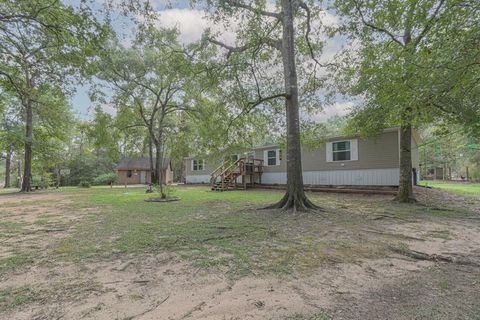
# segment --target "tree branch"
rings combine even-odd
[[[415,47],[416,47],[428,32],[432,27],[433,25],[434,20],[436,20],[439,12],[445,2],[445,0],[441,0],[430,18],[429,18],[427,23],[426,23],[425,27],[421,32],[414,42]]]
[[[391,40],[395,42],[401,46],[404,47],[404,45],[401,41],[396,38],[396,36],[386,29],[375,25],[373,23],[366,21],[366,20],[363,14],[357,1],[354,1],[356,9],[357,12],[363,24],[368,27],[374,30],[384,34],[391,38]]]
[[[247,10],[254,13],[258,13],[264,16],[272,17],[278,19],[278,20],[282,20],[282,15],[278,13],[262,10],[249,5],[245,4],[242,2],[235,0],[224,0],[224,2],[231,6],[238,8],[246,9]]]

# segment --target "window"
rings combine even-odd
[[[263,150],[263,165],[268,166],[279,166],[281,162],[282,154],[280,149],[271,149],[267,150]]]
[[[128,178],[132,177],[132,170],[128,170],[127,172],[127,176]]]
[[[268,166],[275,166],[277,163],[277,151],[275,150],[269,150],[267,153],[267,162]]]
[[[205,161],[203,160],[192,160],[192,170],[195,171],[200,171],[204,170],[204,165]]]
[[[332,143],[333,161],[346,161],[351,160],[351,152],[350,141],[339,141],[341,142],[336,142]]]

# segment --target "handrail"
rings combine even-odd
[[[239,159],[225,168],[225,165],[229,163],[231,161],[225,161],[216,169],[211,173],[211,185],[213,185],[218,177],[224,175],[226,172],[228,170],[238,163],[240,159]],[[223,170],[219,173],[216,173],[221,169]]]
[[[222,183],[222,190],[223,188],[223,184],[224,176],[231,173],[231,170],[236,167],[240,167],[240,173],[246,171],[246,165],[248,164],[254,167],[263,167],[264,160],[262,159],[247,158],[243,157],[238,159],[234,162],[227,160],[225,161],[211,173],[211,185],[213,186],[216,182],[218,177],[221,177]]]
[[[220,175],[224,175],[227,171],[234,167],[236,167],[239,162],[242,162],[240,161],[244,159],[245,158],[241,158],[237,160],[228,167],[223,170]]]

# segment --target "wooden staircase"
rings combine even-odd
[[[249,177],[251,186],[253,186],[255,181],[255,177],[258,177],[259,182],[261,182],[261,175],[263,171],[263,160],[241,158],[236,161],[226,161],[211,173],[211,191],[224,191],[238,189],[247,189],[247,177]],[[236,179],[241,177],[243,182],[239,183]]]

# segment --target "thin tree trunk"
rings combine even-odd
[[[5,167],[5,183],[4,188],[10,188],[11,186],[11,165],[12,151],[12,147],[11,145],[7,151]]]
[[[29,192],[32,190],[31,187],[32,171],[31,173],[32,163],[32,155],[33,133],[33,110],[32,101],[27,97],[25,106],[26,110],[26,127],[25,144],[24,167],[24,172],[22,184],[21,191],[25,192]]]
[[[154,164],[153,155],[153,150],[152,139],[150,135],[149,136],[149,154],[150,172],[150,181],[153,183],[155,180]]]
[[[399,188],[398,193],[396,199],[400,202],[407,203],[416,202],[413,194],[412,165],[411,150],[412,126],[409,124],[405,125],[402,125],[400,129],[400,175]]]
[[[283,18],[282,56],[283,62],[286,98],[285,102],[287,123],[287,191],[282,200],[269,208],[279,208],[296,211],[304,211],[310,208],[313,209],[318,207],[309,201],[304,192],[301,157],[299,110],[298,87],[295,60],[293,9],[292,0],[282,0]]]
[[[160,182],[159,181],[160,174],[161,168],[161,146],[159,142],[155,147],[156,147],[156,151],[155,170],[155,180],[152,181]],[[160,188],[160,185],[159,186]]]
[[[165,199],[167,195],[166,195],[164,187],[164,182],[165,182],[163,166],[164,166],[164,161],[163,157],[164,153],[162,149],[160,155],[161,155],[160,160],[160,168],[159,183],[161,198],[164,199]]]
[[[17,183],[16,187],[20,189],[21,187],[22,180],[21,171],[22,173],[21,166],[21,162],[19,159],[17,162]]]

